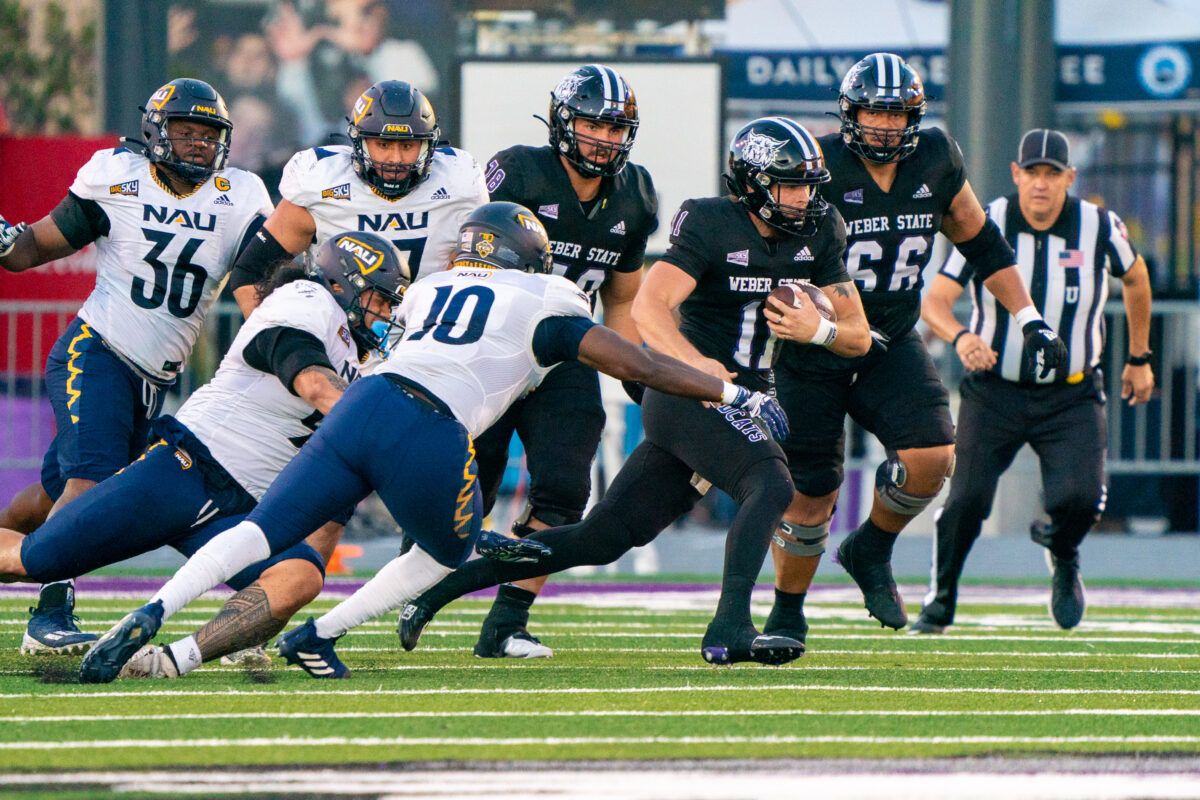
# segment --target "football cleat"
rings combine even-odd
[[[554,652],[525,630],[521,629],[506,636],[501,640],[499,634],[485,628],[473,651],[475,656],[481,658],[508,658],[519,659],[550,658]]]
[[[342,679],[350,677],[351,672],[336,654],[334,647],[337,639],[326,639],[319,636],[316,631],[314,619],[310,616],[304,624],[281,637],[277,643],[278,651],[288,664],[299,666],[314,679]]]
[[[423,605],[415,602],[406,605],[399,616],[398,625],[398,632],[401,644],[405,651],[411,651],[416,648],[423,630],[432,620],[434,615]]]
[[[29,609],[30,617],[20,647],[20,653],[25,655],[44,654],[85,654],[96,642],[98,637],[94,634],[82,632],[77,626],[78,618],[74,616],[74,588],[69,582],[58,582],[41,587],[37,606]]]
[[[511,538],[490,530],[481,530],[475,548],[479,555],[494,560],[510,563],[539,563],[551,554],[551,549],[546,545],[533,540]]]
[[[1072,559],[1059,558],[1047,549],[1046,561],[1052,577],[1052,589],[1049,607],[1052,618],[1059,627],[1065,630],[1069,630],[1077,626],[1083,618],[1086,605],[1083,582],[1080,573],[1078,556]]]
[[[806,646],[798,640],[788,637],[758,633],[752,626],[748,625],[733,633],[715,632],[711,622],[702,641],[702,656],[709,664],[724,665],[750,661],[770,665],[782,665],[803,657]]]
[[[763,633],[767,635],[780,636],[796,640],[802,644],[806,644],[806,638],[809,627],[806,618],[802,609],[790,619],[784,619],[785,615],[781,613],[777,614],[774,607],[764,626]]]
[[[80,682],[85,683],[108,683],[113,681],[128,661],[155,636],[162,624],[163,606],[161,601],[154,601],[130,613],[100,638],[83,660],[80,669]]]
[[[119,671],[118,678],[164,678],[171,679],[180,677],[177,666],[165,648],[152,645],[148,645],[136,652],[125,665]]]
[[[263,645],[257,645],[225,655],[221,657],[220,664],[228,666],[261,667],[271,666],[271,658]]]
[[[907,613],[892,574],[890,561],[867,554],[852,554],[855,533],[851,533],[836,550],[835,559],[854,580],[862,592],[867,611],[884,626],[899,630],[908,624]]]
[[[915,622],[913,622],[908,631],[908,635],[936,635],[943,634],[948,625],[940,624],[927,617],[922,613]]]

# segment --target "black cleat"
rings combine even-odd
[[[837,549],[835,559],[854,580],[862,592],[866,608],[871,616],[880,621],[881,626],[899,630],[908,624],[908,616],[892,574],[890,561],[867,554],[852,554],[855,533],[850,533]]]
[[[433,620],[434,614],[418,602],[411,602],[404,607],[399,615],[398,626],[398,632],[401,644],[405,651],[411,651],[416,648],[424,628]]]
[[[475,656],[481,658],[507,658],[520,659],[549,658],[553,656],[553,651],[524,628],[510,629],[500,629],[485,624],[473,651]]]
[[[121,670],[130,659],[155,636],[162,624],[163,606],[161,601],[154,601],[126,615],[120,622],[101,637],[83,660],[80,669],[80,683],[109,683],[116,679]]]
[[[724,665],[751,661],[768,665],[782,665],[803,657],[805,645],[796,639],[784,636],[760,634],[752,627],[748,625],[730,634],[715,632],[711,623],[702,642],[702,656],[709,664]]]
[[[482,530],[476,542],[475,548],[479,555],[494,560],[509,563],[539,563],[551,555],[551,549],[546,545],[533,540],[511,538],[492,531]]]
[[[1080,573],[1078,556],[1072,559],[1059,558],[1048,550],[1045,557],[1052,576],[1052,590],[1049,608],[1052,618],[1059,627],[1065,630],[1069,630],[1077,626],[1083,618],[1086,605],[1083,582]]]
[[[939,635],[944,633],[948,625],[936,622],[922,613],[917,619],[909,628],[908,635]]]
[[[763,635],[780,636],[796,640],[802,644],[806,644],[806,638],[809,627],[805,616],[802,610],[790,619],[784,619],[784,614],[776,614],[776,609],[773,609],[764,626]]]

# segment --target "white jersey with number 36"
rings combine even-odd
[[[271,215],[273,207],[260,177],[236,168],[225,169],[182,198],[162,187],[147,158],[124,148],[99,150],[79,172],[69,191],[82,200],[96,202],[108,219],[109,233],[97,240],[97,284],[78,313],[117,351],[153,379],[170,380],[180,371],[195,342],[222,279],[230,271],[256,217]]]
[[[396,373],[415,382],[443,401],[474,437],[493,425],[514,401],[538,386],[553,365],[543,366],[537,362],[532,348],[535,329],[544,318],[562,316],[592,317],[589,299],[575,284],[559,276],[530,274],[513,270],[493,270],[461,267],[430,276],[408,288],[398,316],[406,331],[388,358],[376,368],[374,374]]]
[[[489,200],[481,169],[470,153],[450,147],[436,148],[428,177],[403,197],[391,201],[375,193],[353,170],[350,145],[313,148],[296,153],[286,166],[280,184],[280,193],[284,199],[309,211],[317,224],[314,248],[318,247],[334,234],[346,231],[365,231],[377,233],[392,242],[409,265],[413,278],[445,270],[454,251],[460,225],[473,210]]]

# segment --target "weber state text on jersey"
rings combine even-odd
[[[274,210],[265,187],[257,175],[229,167],[206,181],[184,198],[164,187],[145,156],[118,147],[99,151],[79,171],[69,191],[83,207],[91,229],[82,239],[97,241],[96,285],[78,315],[100,333],[113,349],[151,379],[170,382],[180,370],[195,342],[221,282],[257,226],[251,225]],[[64,233],[73,246],[83,246],[72,238],[81,232]]]
[[[408,264],[413,279],[445,269],[456,245],[458,229],[467,215],[488,200],[481,170],[473,157],[464,151],[449,147],[436,148],[428,178],[403,197],[388,199],[378,194],[355,174],[351,160],[351,147],[338,145],[298,151],[286,165],[280,184],[282,198],[309,210],[316,223],[316,248],[333,234],[345,231],[367,231],[377,233],[392,241]]]
[[[205,444],[219,463],[256,499],[260,499],[273,480],[315,430],[323,415],[291,391],[277,376],[252,367],[246,361],[245,350],[258,334],[273,328],[292,328],[312,335],[322,343],[330,364],[348,383],[358,378],[358,352],[350,333],[346,316],[327,288],[308,280],[297,280],[276,288],[252,313],[238,333],[213,379],[193,393],[175,416]]]
[[[966,181],[961,152],[955,142],[938,128],[922,129],[915,151],[898,163],[894,182],[889,192],[883,192],[867,171],[861,159],[846,147],[839,133],[820,138],[832,181],[821,188],[822,195],[841,212],[847,230],[846,268],[859,290],[870,326],[893,339],[912,329],[919,317],[922,274],[931,257],[934,238],[948,209]]]
[[[630,163],[615,177],[603,179],[598,196],[585,211],[556,152],[550,147],[515,146],[496,154],[488,164],[485,178],[492,200],[516,202],[534,211],[547,230],[550,240],[555,273],[575,283],[591,297],[611,272],[636,272],[643,266],[647,238],[657,229],[657,198],[650,175],[644,167]]]
[[[533,352],[533,335],[541,321],[550,317],[581,317],[589,321],[592,312],[587,298],[579,288],[561,277],[516,271],[457,267],[414,283],[407,291],[398,316],[405,329],[404,337],[396,346],[388,360],[379,365],[372,374],[397,373],[419,385],[444,402],[474,438],[492,425],[515,400],[537,387],[554,364],[540,365]]]
[[[804,278],[821,287],[849,281],[841,258],[845,242],[845,228],[836,209],[831,208],[816,234],[810,237],[783,236],[764,240],[742,206],[724,197],[686,200],[671,222],[670,247],[662,259],[678,267],[698,282],[695,289],[680,306],[682,334],[705,356],[715,359],[738,375],[737,382],[759,391],[767,387],[780,342],[771,332],[762,313],[763,301],[775,287]]]

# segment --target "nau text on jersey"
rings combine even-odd
[[[168,224],[178,224],[182,227],[205,231],[215,231],[217,217],[213,214],[203,214],[197,211],[190,211],[147,205],[143,205],[143,221],[147,222],[152,221]]]
[[[847,236],[853,237],[868,233],[885,232],[892,230],[892,220],[885,216],[846,219]],[[920,213],[918,214],[900,214],[895,217],[895,230],[930,230],[933,226],[933,213]]]
[[[418,212],[397,212],[371,215],[363,214],[358,214],[358,230],[363,231],[373,231],[414,230],[427,228],[429,224],[429,211],[420,211]]]

